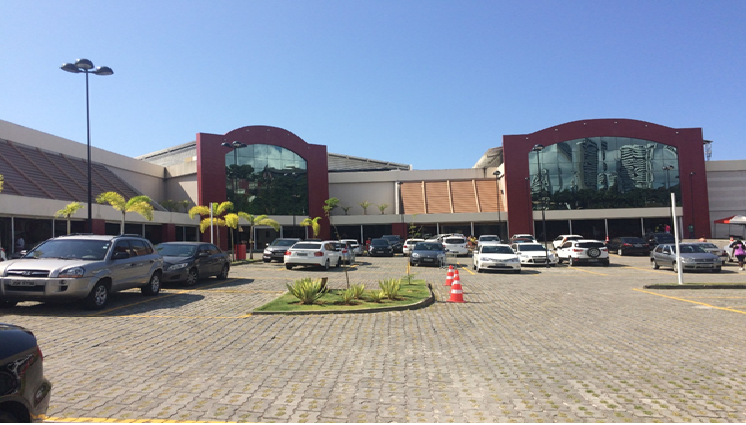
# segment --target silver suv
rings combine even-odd
[[[0,307],[12,307],[21,301],[38,301],[42,302],[82,300],[86,308],[93,309],[104,309],[111,293],[139,287],[144,295],[155,295],[159,293],[162,271],[163,259],[148,240],[138,235],[109,236],[105,235],[69,235],[50,239],[38,245],[22,258],[0,263]]]

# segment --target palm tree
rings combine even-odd
[[[122,217],[120,232],[124,235],[125,223],[125,216],[127,212],[136,212],[151,222],[154,218],[154,206],[151,204],[152,200],[147,196],[143,195],[132,197],[127,202],[123,196],[115,192],[106,192],[101,194],[96,198],[96,202],[101,204],[108,203],[116,210],[121,211]]]
[[[312,229],[313,234],[314,238],[317,238],[319,233],[320,233],[320,227],[319,221],[322,217],[316,217],[312,219],[310,218],[306,218],[299,223],[300,226],[310,226]]]
[[[0,191],[1,193],[3,189],[4,179],[3,175],[0,175]]]
[[[84,207],[78,202],[72,202],[64,208],[57,211],[54,216],[55,218],[60,217],[65,217],[67,221],[67,234],[69,235],[71,232],[71,216],[75,214],[79,209]]]
[[[195,206],[190,209],[188,213],[190,218],[194,218],[196,215],[205,216],[209,216],[200,222],[200,229],[203,234],[208,227],[216,226],[221,227],[226,226],[225,220],[220,217],[228,211],[233,209],[233,203],[228,201],[220,203],[211,203],[210,207],[206,206]],[[217,244],[220,245],[219,232],[217,233]],[[212,215],[212,222],[210,216],[210,215]]]
[[[249,243],[250,259],[253,259],[253,244],[254,226],[269,226],[274,227],[275,231],[279,231],[280,225],[276,220],[272,219],[265,215],[254,216],[248,213],[242,212],[238,212],[237,215],[241,218],[245,219],[249,224],[250,228]]]
[[[348,215],[349,210],[353,207],[350,206],[344,206],[340,208],[345,212],[345,215]]]
[[[364,214],[365,215],[367,215],[367,208],[372,205],[374,205],[370,202],[368,201],[364,201],[359,203],[359,205],[363,208]]]
[[[383,204],[381,204],[377,205],[378,209],[380,210],[381,214],[384,214],[385,209],[390,205],[385,203]]]

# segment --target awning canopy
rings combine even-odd
[[[742,215],[735,215],[733,216],[721,219],[715,220],[715,223],[730,224],[741,224],[746,225],[746,216]]]

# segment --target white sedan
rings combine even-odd
[[[545,249],[545,245],[538,243],[522,243],[520,244],[514,244],[512,247],[515,252],[519,255],[521,264],[524,265],[546,265],[547,261],[549,257],[549,264],[552,266],[556,265],[558,261],[557,256],[553,253],[551,249]]]
[[[426,240],[419,238],[411,238],[413,239],[408,239],[404,242],[403,247],[403,254],[404,256],[408,256],[414,247],[418,242],[423,242]]]
[[[320,266],[327,270],[332,266],[339,267],[341,263],[341,259],[340,252],[336,250],[329,242],[298,242],[288,249],[284,256],[284,264],[288,270],[297,265],[309,265]]]
[[[489,243],[483,243],[473,255],[473,269],[480,273],[484,270],[510,270],[516,273],[521,273],[521,262],[519,256],[513,251],[509,245],[487,242]]]

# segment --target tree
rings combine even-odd
[[[370,202],[368,201],[364,201],[359,203],[359,205],[363,208],[364,214],[365,215],[367,215],[367,208],[372,205],[374,205]]]
[[[313,234],[314,238],[317,238],[319,233],[320,233],[320,226],[319,221],[322,217],[316,217],[312,219],[310,218],[306,218],[299,223],[300,226],[310,226],[312,229]]]
[[[4,183],[4,179],[3,175],[0,175],[0,192],[2,192]]]
[[[226,225],[224,220],[221,216],[233,208],[233,204],[228,201],[220,203],[211,203],[210,207],[206,206],[195,206],[190,209],[188,213],[190,218],[194,218],[196,215],[205,216],[209,216],[200,222],[200,229],[203,234],[208,227],[214,226],[223,227]],[[217,237],[217,242],[219,246],[219,231]],[[210,217],[211,211],[212,207],[212,221]]]
[[[123,235],[125,231],[125,216],[127,212],[136,212],[151,222],[154,218],[154,208],[151,203],[153,201],[148,196],[142,195],[133,197],[126,201],[123,196],[115,192],[106,192],[101,194],[96,198],[96,202],[102,204],[108,203],[116,210],[121,211],[122,217],[120,232]]]
[[[345,215],[348,215],[349,210],[353,207],[350,206],[344,206],[340,208],[345,212]]]
[[[273,227],[275,231],[279,231],[280,225],[276,220],[272,219],[265,215],[254,216],[248,213],[242,212],[238,212],[237,215],[241,218],[245,219],[249,224],[250,228],[249,243],[250,259],[253,259],[253,249],[252,251],[253,244],[254,226],[260,226],[264,225]]]
[[[54,216],[55,218],[60,217],[65,217],[67,221],[67,234],[69,235],[71,232],[71,216],[75,214],[79,209],[84,207],[78,202],[72,202],[64,208],[57,211]]]
[[[381,204],[377,205],[378,209],[380,210],[381,214],[384,214],[385,209],[390,205],[385,203],[383,204]]]
[[[330,216],[332,211],[338,206],[339,202],[340,202],[338,198],[334,197],[333,197],[324,201],[325,204],[323,208],[325,212],[325,214],[328,218]]]

